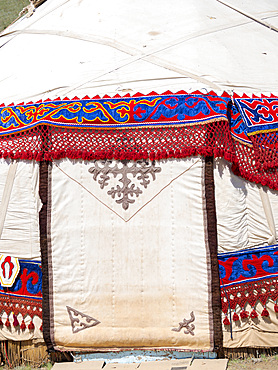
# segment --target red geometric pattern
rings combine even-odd
[[[18,316],[19,312],[23,317],[27,315],[28,315],[33,319],[34,316],[39,316],[42,320],[42,302],[38,300],[31,299],[20,297],[2,296],[1,294],[0,305],[0,312],[4,312],[9,316],[11,312]]]
[[[223,313],[227,314],[230,306],[231,310],[235,310],[237,305],[244,311],[247,303],[254,309],[257,302],[261,302],[264,307],[269,299],[275,302],[278,297],[278,278],[271,278],[266,280],[254,281],[236,285],[221,287],[221,295],[222,309]]]
[[[182,91],[177,94],[167,92],[159,96],[154,93],[144,96],[138,93],[134,97],[94,98],[101,101],[102,108],[98,110],[99,101],[95,102],[92,111],[83,106],[77,98],[72,102],[66,99],[62,101],[58,99],[52,107],[53,111],[45,113],[41,107],[41,102],[34,103],[34,111],[27,112],[24,103],[20,108],[21,115],[25,115],[28,122],[32,122],[31,126],[26,126],[23,131],[15,132],[17,128],[17,121],[8,122],[13,118],[7,116],[6,107],[2,107],[2,125],[9,125],[6,129],[14,128],[14,133],[1,135],[0,142],[0,157],[16,159],[54,160],[61,158],[66,158],[90,160],[99,159],[126,159],[130,160],[149,159],[183,158],[196,155],[222,157],[232,163],[232,169],[235,174],[255,183],[265,185],[278,191],[278,135],[272,132],[253,135],[248,138],[244,133],[242,122],[239,115],[235,117],[236,108],[232,104],[231,98],[227,95],[218,96],[212,92],[208,94],[202,94],[198,91],[189,95]],[[97,118],[91,118],[84,115],[87,121],[82,121],[82,117],[76,113],[77,108],[92,114],[97,114]],[[68,111],[64,112],[62,108],[56,113],[54,108],[58,104],[64,104]],[[98,123],[97,129],[91,125],[90,119]],[[10,106],[10,111],[15,112],[16,106]],[[45,101],[45,105],[51,105],[49,101]],[[234,117],[236,122],[235,126],[232,125]],[[129,127],[125,127],[125,121],[126,119]],[[86,103],[91,104],[86,96]],[[178,104],[175,103],[175,98],[179,100]],[[84,124],[84,128],[78,128]],[[101,125],[105,124],[105,130]]]
[[[127,159],[131,160],[150,159],[180,158],[197,155],[223,157],[231,161],[236,160],[233,156],[234,150],[233,143],[229,131],[229,125],[227,121],[219,121],[199,125],[165,128],[149,128],[118,130],[104,130],[59,128],[50,126],[41,126],[16,134],[0,137],[0,157],[18,159],[52,160],[62,158],[98,159]]]

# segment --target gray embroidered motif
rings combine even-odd
[[[120,161],[113,165],[111,160],[105,160],[101,161],[94,161],[94,165],[88,171],[93,175],[93,179],[99,183],[101,189],[109,185],[110,175],[113,175],[114,177],[121,176],[119,180],[122,184],[122,186],[118,185],[116,187],[112,187],[107,193],[109,195],[119,204],[121,204],[123,209],[127,210],[130,204],[134,203],[136,199],[131,199],[138,196],[143,193],[141,189],[133,183],[128,176],[135,178],[139,181],[139,185],[142,185],[143,188],[147,188],[151,181],[150,176],[154,181],[156,178],[156,173],[161,172],[161,168],[155,165],[155,161],[149,162],[144,160],[136,161],[136,162],[124,160]],[[120,199],[115,199],[117,197]]]
[[[194,336],[194,332],[195,326],[194,324],[190,324],[194,321],[195,321],[195,316],[193,312],[193,310],[190,314],[191,318],[187,320],[185,319],[183,319],[183,321],[179,323],[179,327],[177,328],[173,328],[172,331],[180,332],[182,328],[186,328],[188,330],[184,330],[185,335],[186,334],[190,334]]]
[[[75,309],[68,306],[66,306],[69,316],[71,322],[72,330],[74,334],[80,331],[97,325],[101,322],[97,320],[92,317],[81,312]]]

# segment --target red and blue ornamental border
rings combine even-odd
[[[4,287],[0,284],[0,330],[4,325],[8,328],[12,325],[16,328],[23,331],[27,329],[31,331],[35,329],[33,321],[34,316],[37,316],[42,319],[42,275],[41,262],[36,261],[23,260],[19,259],[20,270],[12,287]],[[27,327],[25,320],[28,315],[31,319]],[[4,311],[7,316],[5,323],[2,317]],[[21,314],[22,316],[21,322],[18,321],[18,315]],[[9,318],[12,314],[13,321],[10,322]],[[42,326],[40,328],[42,331]]]
[[[258,301],[262,304],[263,308],[260,313],[261,317],[269,317],[269,312],[267,306],[272,301],[274,311],[278,314],[278,245],[272,245],[272,246],[250,249],[227,253],[222,253],[218,255],[221,294],[222,310],[225,316],[223,323],[230,326],[229,315],[230,310],[232,314],[231,317],[234,322],[247,318],[256,319],[259,315],[257,308]],[[250,312],[246,310],[247,303],[251,308]],[[240,311],[239,316],[237,312],[238,308]]]

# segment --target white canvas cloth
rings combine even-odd
[[[22,330],[18,327],[15,328],[13,325],[13,314],[9,315],[9,320],[11,325],[8,329],[5,325],[1,326],[0,335],[0,340],[2,341],[4,340],[19,341],[31,340],[35,339],[43,342],[43,334],[40,328],[42,324],[41,318],[35,315],[32,321],[33,321],[35,327],[34,330],[28,330],[28,326],[31,321],[30,315],[24,316],[24,321],[26,325],[26,329]],[[4,311],[1,317],[4,324],[7,318],[7,315]],[[17,314],[17,318],[20,324],[23,318],[21,314]]]
[[[261,312],[264,310],[262,305],[259,301],[256,306],[256,310],[258,314],[258,318],[253,319],[249,318],[239,320],[236,323],[232,321],[232,340],[229,326],[223,326],[223,346],[227,348],[256,347],[277,347],[278,339],[278,335],[277,314],[274,310],[275,301],[269,300],[267,304],[267,309],[269,313],[269,317],[261,317]],[[253,309],[248,303],[245,308],[250,313]],[[236,311],[239,316],[241,310],[238,305]]]
[[[5,254],[20,258],[40,260],[39,229],[39,211],[41,207],[41,203],[38,190],[39,184],[39,164],[34,161],[19,161],[17,165],[14,181],[12,186],[10,198],[7,208],[0,243],[0,254]],[[0,198],[1,200],[5,186],[8,172],[11,161],[9,160],[0,159]]]
[[[276,241],[278,229],[278,192],[249,182],[241,178],[234,175],[231,171],[229,163],[222,159],[216,161],[214,173],[215,179],[216,206],[217,214],[218,242],[218,249],[219,253],[232,252],[250,248],[251,249],[257,246],[265,246],[278,243]],[[258,301],[255,306],[258,318],[253,319],[251,317],[234,322],[232,319],[232,337],[231,339],[230,326],[223,325],[223,346],[229,348],[252,347],[276,347],[278,339],[277,315],[274,310],[274,303],[270,298],[267,302],[266,307],[270,315],[269,317],[260,317],[263,310],[262,304]],[[253,309],[248,303],[244,308],[250,314]],[[239,315],[242,310],[237,304],[235,312]],[[225,317],[223,313],[222,322]],[[245,267],[247,271],[249,266]],[[232,309],[232,318],[234,313]],[[229,312],[228,317],[230,321]]]
[[[174,92],[182,90],[190,92],[200,89],[204,92],[213,90],[219,92],[223,91],[252,94],[267,93],[278,93],[278,70],[277,57],[278,51],[277,32],[271,30],[261,24],[215,0],[114,0],[93,1],[89,0],[48,0],[37,9],[31,18],[24,17],[4,31],[0,40],[1,77],[0,82],[0,102],[7,104],[34,101],[42,99],[68,98],[99,95],[132,94],[139,92],[146,94],[153,91],[160,93],[170,90]],[[239,0],[227,0],[228,3],[246,13],[250,13],[256,18],[272,25],[278,27],[277,2],[272,0],[249,0],[243,2]]]
[[[52,330],[52,339],[57,348],[75,348],[79,349],[153,347],[208,350],[212,347],[211,339],[212,329],[210,304],[207,253],[205,237],[203,194],[203,176],[204,162],[200,157],[183,160],[172,160],[156,162],[155,166],[161,169],[154,180],[149,176],[150,183],[145,190],[141,185],[138,177],[129,175],[129,179],[144,190],[126,211],[108,193],[109,189],[116,185],[115,180],[121,185],[120,176],[110,176],[105,187],[100,190],[100,174],[95,181],[89,168],[95,168],[95,162],[63,160],[53,162],[51,178],[51,213],[50,280],[54,284],[50,289]],[[100,321],[96,325],[73,333],[67,306]],[[193,335],[189,333],[185,334],[186,328],[174,331],[184,319],[190,319],[192,310],[195,318],[190,325],[194,324]],[[120,166],[118,162],[112,162],[109,167]],[[75,330],[83,327],[75,323]]]
[[[278,192],[247,181],[233,174],[227,161],[222,159],[216,161],[214,173],[215,179],[216,208],[217,216],[218,242],[218,253],[228,252],[263,245],[268,245],[275,244],[275,238],[278,232]],[[274,231],[272,226],[274,224]]]
[[[7,185],[7,178],[11,164],[11,160],[0,159],[0,199],[2,200],[4,189],[8,187],[10,192],[10,197],[3,216],[3,228],[0,240],[0,254],[4,254],[25,260],[40,260],[39,213],[41,206],[41,202],[39,196],[39,164],[34,161],[18,161],[13,181]],[[4,311],[0,313],[3,324],[0,329],[0,340],[9,340],[18,341],[43,338],[40,328],[42,321],[38,316],[34,316],[33,321],[35,329],[31,331],[27,328],[31,320],[29,315],[25,316],[24,319],[26,326],[26,331],[13,326],[13,314],[8,315],[11,325],[8,329],[5,325],[7,315]],[[20,324],[22,321],[22,315],[18,313],[17,318]],[[29,277],[31,284],[33,279]]]

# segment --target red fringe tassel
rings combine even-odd
[[[254,319],[258,317],[258,313],[254,310],[256,309],[253,309],[250,315],[251,318]]]
[[[233,320],[234,322],[239,321],[239,317],[237,313],[235,312],[233,315]]]
[[[267,309],[266,308],[265,306],[261,314],[262,317],[269,317],[269,313]]]
[[[28,329],[31,331],[35,329],[35,327],[33,322],[32,319],[28,326]]]
[[[14,321],[13,322],[13,326],[15,327],[19,326],[19,323],[17,318],[15,314],[13,316]]]
[[[23,319],[20,326],[20,327],[23,332],[26,328],[26,323],[25,325],[24,319]]]
[[[223,321],[223,324],[228,326],[229,324],[230,326],[230,322],[227,316],[226,316]]]
[[[249,317],[249,312],[244,310],[240,312],[240,315],[241,319],[245,319]]]

